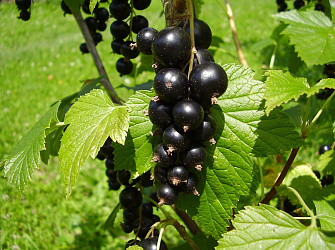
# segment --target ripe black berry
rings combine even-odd
[[[168,149],[168,153],[170,153],[174,151],[181,152],[185,150],[188,146],[189,144],[189,140],[187,134],[182,131],[181,129],[174,125],[172,125],[165,129],[165,130],[163,134],[162,139],[164,146]]]
[[[97,44],[102,41],[102,34],[97,32],[93,34],[92,37],[95,44]]]
[[[121,0],[113,0],[109,7],[110,12],[113,17],[119,20],[123,20],[127,18],[130,14],[131,10],[131,8],[127,1]]]
[[[318,3],[316,4],[315,5],[315,10],[318,11],[324,12],[325,10],[324,6],[322,4]]]
[[[111,46],[112,49],[114,53],[119,54],[121,54],[121,47],[124,42],[122,39],[116,39],[112,41]]]
[[[321,176],[319,171],[315,170],[313,170],[313,172],[316,176],[319,180]]]
[[[186,75],[180,70],[175,68],[164,68],[157,73],[155,77],[153,86],[157,95],[158,95],[159,99],[168,103],[172,103],[173,104],[187,97],[188,89],[188,79]]]
[[[192,96],[196,100],[200,102],[210,100],[212,104],[216,104],[216,98],[222,95],[226,90],[228,86],[228,79],[225,70],[218,64],[211,62],[207,62],[199,65],[195,67],[192,71],[190,75],[190,88]]]
[[[149,218],[151,219],[153,223],[155,223],[160,221],[160,217],[154,214]]]
[[[119,172],[111,169],[106,169],[106,176],[110,179],[116,179],[117,177],[117,172]]]
[[[173,165],[176,160],[176,155],[175,153],[171,153],[166,150],[163,144],[163,142],[155,147],[153,154],[154,155],[152,161],[152,162],[156,162],[164,166],[169,166]]]
[[[98,22],[97,29],[97,30],[102,31],[106,30],[107,26],[108,25],[104,22]]]
[[[155,36],[158,32],[156,29],[149,27],[148,27],[140,30],[137,34],[137,47],[140,52],[146,55],[150,55],[152,54],[151,47],[152,42]]]
[[[138,49],[135,47],[136,43],[132,41],[125,41],[121,46],[120,51],[123,56],[128,59],[132,59],[137,57],[139,54],[140,53]]]
[[[201,170],[202,166],[201,166],[205,160],[207,156],[207,153],[205,148],[199,145],[195,144],[193,144],[184,152],[182,157],[182,161],[184,164],[185,165],[194,167],[199,171]]]
[[[108,137],[104,143],[104,145],[100,148],[100,152],[105,155],[105,157],[109,158],[113,158],[114,157],[113,153],[114,149],[111,145],[112,141],[110,137]]]
[[[172,107],[165,103],[161,101],[157,101],[151,100],[149,105],[149,109],[148,111],[150,120],[153,124],[162,128],[165,128],[169,126],[173,123],[172,114]]]
[[[163,183],[163,184],[168,182],[167,173],[168,173],[168,169],[165,168],[159,165],[156,165],[154,169],[154,176],[155,180],[159,181],[159,182]]]
[[[72,13],[70,9],[66,4],[64,0],[62,0],[61,5],[61,7],[64,12],[64,16],[67,14],[72,14]]]
[[[159,200],[158,206],[159,205],[164,205],[162,204],[170,205],[174,204],[177,201],[178,197],[178,191],[173,187],[168,184],[164,184],[160,186],[157,191],[157,196]]]
[[[135,210],[139,208],[139,207],[142,203],[142,195],[140,191],[133,187],[126,187],[120,194],[119,198],[120,202],[124,209],[131,210]]]
[[[294,211],[296,208],[296,206],[292,204],[288,198],[287,197],[284,201],[284,211],[289,213]]]
[[[278,12],[282,12],[286,10],[287,9],[287,5],[285,2],[281,4],[279,4]]]
[[[87,17],[85,20],[85,22],[89,30],[92,34],[95,33],[97,26],[97,20],[95,18],[91,17]]]
[[[15,4],[16,3],[18,9],[21,10],[25,10],[25,11],[29,9],[31,5],[31,0],[15,0]]]
[[[294,7],[295,9],[299,9],[305,5],[304,0],[295,0],[294,3]]]
[[[321,145],[319,148],[318,154],[319,153],[321,155],[330,150],[330,147],[328,145],[324,144],[325,145]]]
[[[148,8],[151,2],[151,0],[133,0],[133,5],[135,9],[139,10],[143,10],[147,8],[147,6]]]
[[[186,100],[179,101],[173,108],[172,113],[174,121],[176,125],[184,130],[184,132],[194,130],[198,128],[202,123],[204,118],[204,111],[202,107],[195,101],[191,99],[184,99]]]
[[[96,157],[97,158],[100,160],[104,160],[105,159],[105,155],[104,155],[99,151]]]
[[[120,190],[118,189],[122,186],[121,185],[117,180],[118,179],[109,179],[108,181],[109,189],[112,190]]]
[[[146,187],[154,186],[153,185],[153,180],[151,180],[151,175],[150,171],[148,171],[144,173],[141,177],[141,186]]]
[[[111,24],[110,29],[111,33],[115,40],[116,39],[125,39],[128,35],[130,31],[130,28],[126,22],[120,20],[116,20],[118,21],[115,21]]]
[[[156,202],[157,204],[159,201],[157,195],[157,193],[155,192],[153,192],[150,194],[150,198]],[[151,205],[156,206],[154,203],[150,202],[150,204],[153,204]]]
[[[194,30],[195,44],[197,49],[205,49],[209,48],[210,45],[212,40],[212,33],[210,28],[207,23],[199,19],[194,19]],[[189,22],[185,29],[188,34],[190,34],[190,25]]]
[[[197,51],[197,55],[195,55],[194,60],[194,66],[207,62],[215,62],[215,61],[211,52],[207,49],[200,49],[198,50]]]
[[[147,218],[151,218],[153,215],[153,208],[151,204],[149,203],[142,203],[142,216]]]
[[[140,245],[144,250],[157,250],[158,237],[151,237],[143,240]],[[162,240],[161,239],[160,248],[159,250],[166,250],[168,249],[165,242]]]
[[[22,10],[20,13],[19,19],[23,20],[24,21],[28,21],[30,18],[30,12],[26,11],[27,10]]]
[[[198,182],[198,177],[193,173],[191,172],[190,171],[186,182],[182,183],[178,186],[178,192],[184,194],[193,194],[198,196],[200,195],[196,189]]]
[[[156,59],[163,63],[166,67],[180,68],[183,63],[187,60],[190,54],[191,50],[191,40],[189,34],[183,29],[179,27],[169,27],[160,31],[155,37],[152,43],[152,52]]]
[[[122,224],[122,228],[125,233],[127,233],[127,234],[132,232],[134,228],[134,222],[131,222],[127,221]]]
[[[95,13],[95,17],[98,21],[103,23],[107,21],[109,18],[109,13],[107,9],[105,8],[98,8]]]
[[[88,53],[89,53],[89,51],[86,43],[82,43],[80,46],[80,50],[83,54]]]
[[[324,175],[321,180],[321,185],[324,186],[331,185],[334,181],[334,177],[331,175]]]
[[[128,186],[130,185],[129,182],[131,175],[132,174],[128,171],[124,170],[118,170],[117,173],[117,178],[120,184]]]
[[[120,76],[127,75],[131,73],[133,69],[133,65],[131,61],[129,59],[121,58],[117,61],[116,66],[117,71],[120,73]]]
[[[142,218],[141,225],[139,220],[136,221],[134,225],[134,231],[135,235],[142,239],[145,238],[150,229],[151,225],[153,224],[151,220],[147,218]]]
[[[143,16],[142,15],[138,15],[133,18],[132,29],[132,31],[137,34],[141,29],[148,27],[149,24],[147,19]]]
[[[215,144],[215,141],[213,137],[217,129],[217,125],[215,119],[210,115],[206,115],[201,125],[195,130],[191,132],[190,137],[191,138],[196,142],[202,142],[209,141],[213,144]]]
[[[188,171],[185,167],[181,166],[176,166],[170,169],[169,169],[167,177],[168,177],[169,182],[175,186],[177,186],[181,184],[182,182],[186,182],[188,177],[189,172]]]
[[[124,209],[123,212],[123,217],[124,221],[128,221],[133,223],[138,219],[139,215],[138,211],[136,210],[128,210]]]

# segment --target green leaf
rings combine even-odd
[[[89,8],[91,13],[93,13],[94,9],[98,2],[100,2],[100,0],[90,0],[90,4]]]
[[[218,244],[216,240],[212,237],[206,237],[203,233],[199,233],[194,237],[192,239],[201,250],[213,250]],[[192,250],[192,248],[188,243],[184,243],[184,244],[178,246],[174,248],[171,249],[173,250]]]
[[[318,170],[323,174],[329,174],[334,176],[335,172],[335,150],[329,150],[320,156],[320,160],[318,166]]]
[[[320,221],[321,227],[322,230],[333,231],[335,231],[335,189],[334,187],[328,188],[330,187],[326,187],[313,193],[313,201],[316,208],[316,213],[317,217]]]
[[[114,208],[113,210],[107,219],[104,225],[104,229],[108,229],[109,228],[113,229],[114,227],[115,220],[117,215],[121,208],[121,204],[119,202]]]
[[[4,168],[5,170],[5,175],[8,179],[9,183],[15,187],[19,192],[22,192],[30,179],[31,179],[34,169],[38,168],[40,153],[41,150],[45,149],[44,140],[46,134],[45,130],[51,126],[49,125],[59,122],[57,115],[58,110],[60,103],[59,101],[49,109],[33,127],[27,134],[23,136],[19,142],[10,153],[8,158],[5,162]]]
[[[254,52],[256,51],[260,51],[265,48],[269,46],[271,46],[275,45],[274,41],[273,40],[269,38],[265,38],[265,39],[259,41],[255,43],[250,47],[250,51]]]
[[[156,163],[151,162],[153,149],[159,139],[155,136],[151,136],[150,132],[153,131],[153,125],[149,119],[149,117],[145,115],[145,111],[147,111],[151,98],[156,95],[150,91],[138,91],[135,95],[131,96],[126,104],[129,109],[129,131],[124,146],[120,145],[114,145],[115,151],[114,150],[115,158],[115,169],[118,170],[125,169],[131,171],[134,177],[138,174],[140,175],[153,167]]]
[[[269,70],[264,74],[268,77],[266,81],[266,89],[265,94],[266,104],[266,109],[267,115],[276,107],[293,99],[297,100],[302,94],[307,94],[307,97],[313,95],[322,89],[327,88],[335,88],[335,79],[327,78],[329,79],[323,79],[315,85],[311,87],[310,86],[305,78],[299,78],[295,77],[288,72],[284,73],[283,71],[279,70]]]
[[[212,108],[211,113],[219,126],[214,137],[217,142],[214,146],[208,146],[207,151],[208,155],[199,178],[198,190],[200,197],[190,195],[184,196],[177,201],[177,207],[187,211],[198,223],[205,234],[210,234],[218,239],[229,225],[232,213],[232,208],[236,207],[240,195],[248,195],[252,192],[251,187],[256,186],[257,180],[253,162],[250,156],[265,156],[269,154],[279,154],[281,149],[286,150],[301,144],[302,140],[298,133],[294,131],[294,127],[290,122],[287,116],[277,111],[272,112],[270,116],[266,116],[263,106],[264,87],[262,82],[253,80],[253,72],[242,66],[224,65],[229,79],[229,86],[227,91],[219,100],[218,105]]]
[[[65,0],[66,5],[68,6],[73,14],[78,14],[80,11],[81,4],[81,0]]]
[[[289,25],[282,33],[288,35],[290,39],[290,44],[294,45],[299,56],[308,66],[315,64],[324,64],[334,60],[335,56],[335,31],[334,26],[329,18],[320,11],[302,11],[290,10],[292,11],[282,12],[273,16]]]
[[[78,178],[80,169],[90,155],[94,159],[100,148],[109,136],[115,142],[123,144],[127,135],[128,125],[128,116],[127,107],[123,106],[115,106],[107,94],[101,90],[94,89],[88,94],[79,98],[66,114],[65,119],[65,124],[70,124],[67,128],[63,136],[61,143],[61,147],[59,151],[60,167],[62,174],[62,181],[67,199],[68,198]]]
[[[261,204],[260,206],[248,206],[237,214],[233,222],[235,229],[223,235],[223,238],[219,240],[219,245],[216,249],[271,249],[335,249],[335,238],[329,237],[316,227],[306,227],[293,217],[282,211],[268,205]]]
[[[133,246],[131,246],[126,249],[128,250],[143,250],[143,248],[137,245]]]

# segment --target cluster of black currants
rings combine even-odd
[[[120,74],[120,76],[127,75],[131,73],[133,69],[133,65],[130,59],[136,58],[140,53],[136,46],[136,42],[132,41],[132,37],[131,32],[137,33],[144,28],[148,27],[148,21],[145,17],[141,15],[137,15],[133,16],[134,12],[134,9],[139,10],[143,10],[150,6],[151,0],[135,0],[131,1],[132,5],[128,3],[128,0],[114,0],[109,4],[109,9],[112,17],[116,19],[110,26],[110,31],[113,37],[113,40],[111,44],[111,47],[114,53],[122,55],[123,57],[119,59],[116,64],[116,69]],[[128,37],[127,41],[123,40]],[[126,18],[130,24],[127,23]]]
[[[214,62],[213,56],[208,49],[211,43],[212,35],[210,28],[203,20],[194,19],[194,35],[196,49],[191,47],[190,27],[189,23],[184,23],[177,27],[169,27],[158,32],[151,28],[142,29],[137,37],[137,46],[141,52],[154,55],[156,74],[153,85],[156,95],[150,102],[148,113],[151,122],[158,127],[152,134],[161,136],[162,142],[154,148],[152,161],[157,163],[154,172],[154,178],[162,183],[156,192],[160,205],[164,204],[171,205],[177,201],[178,193],[199,195],[196,189],[198,178],[196,174],[192,172],[195,168],[200,172],[207,155],[203,142],[209,142],[215,145],[214,135],[217,129],[216,121],[210,114],[210,108],[217,102],[217,98],[225,92],[228,85],[228,81],[226,73],[222,67]],[[191,53],[195,53],[191,71],[187,77],[191,57]]]
[[[93,16],[92,16],[85,18],[85,22],[91,34],[93,40],[95,44],[96,45],[102,41],[102,34],[97,31],[102,31],[106,30],[107,26],[106,22],[108,21],[109,17],[109,13],[107,9],[103,7],[99,8],[99,4],[98,2],[93,12]],[[90,8],[89,10],[90,0],[85,0],[82,5],[82,10],[87,14],[91,15]],[[69,8],[66,4],[64,0],[62,0],[61,5],[62,10],[64,11],[64,15],[68,14],[72,14],[71,10]],[[88,48],[86,43],[82,43],[80,46],[80,51],[84,54],[89,52]],[[108,2],[105,0],[103,1],[99,1],[102,2]]]
[[[31,10],[31,0],[15,0],[15,1],[17,7],[20,12],[18,19],[20,19],[24,21],[28,21],[30,19],[31,13],[30,8]]]
[[[322,0],[318,0],[318,3],[315,4],[315,10],[318,11],[325,12],[325,8],[321,1]]]
[[[335,78],[335,64],[325,64],[323,68],[323,73],[326,77],[327,78]],[[316,94],[316,97],[321,100],[324,100],[331,96],[334,91],[334,89],[326,88],[325,89],[320,91],[320,92]]]
[[[276,2],[278,6],[278,12],[286,11],[288,7],[285,0],[276,0]],[[298,10],[299,9],[305,6],[305,1],[303,0],[295,0],[293,4],[294,8]],[[317,0],[319,1],[316,3],[314,8],[316,11],[320,11],[325,12],[325,9],[321,2],[321,0]],[[306,1],[309,3],[310,1],[311,0]]]

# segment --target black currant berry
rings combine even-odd
[[[131,222],[128,221],[124,222],[121,226],[124,232],[127,233],[127,234],[132,232],[134,228],[134,222]]]
[[[164,68],[157,73],[154,79],[154,83],[153,85],[154,89],[160,100],[173,104],[187,97],[188,89],[188,79],[186,75],[180,70],[175,68]]]
[[[128,241],[125,246],[125,249],[129,248],[130,246],[139,245],[140,243],[140,241],[136,239],[137,240],[134,239],[132,239]]]
[[[172,125],[165,129],[165,130],[163,134],[162,139],[164,146],[168,149],[168,153],[172,153],[174,151],[181,152],[185,150],[188,146],[189,144],[189,140],[187,134],[182,131],[183,130],[174,125]]]
[[[136,46],[136,43],[132,41],[125,41],[121,46],[120,51],[123,56],[128,59],[132,59],[137,57],[139,54],[140,53]]]
[[[183,129],[185,131],[183,132],[190,131],[197,129],[202,123],[204,118],[204,111],[200,104],[199,104],[195,101],[191,99],[186,99],[181,101],[180,101],[173,107],[172,114],[175,123],[178,127]]]
[[[82,6],[83,11],[87,14],[92,14],[89,7],[90,5],[90,0],[85,0]],[[93,11],[94,14],[96,10],[97,10],[99,6],[99,2],[98,1]]]
[[[198,184],[198,177],[193,173],[191,172],[190,171],[186,182],[182,183],[178,186],[178,192],[182,194],[193,194],[198,196],[200,195],[198,192],[196,188]]]
[[[157,193],[155,192],[153,192],[150,194],[150,198],[156,202],[157,204],[159,201],[157,195]],[[150,204],[153,204],[151,205],[156,206],[154,203],[150,202]]]
[[[144,250],[157,250],[158,237],[151,237],[143,240],[140,245]],[[162,239],[161,241],[159,250],[166,250],[168,249],[165,242]]]
[[[194,19],[194,32],[195,44],[197,49],[205,49],[209,48],[210,45],[212,40],[212,33],[210,28],[207,23],[199,19]],[[190,34],[190,25],[189,22],[185,29],[188,34]]]
[[[31,0],[15,0],[15,4],[16,3],[18,9],[21,10],[25,10],[25,11],[29,9],[31,5]]]
[[[64,16],[67,14],[72,14],[72,13],[70,9],[66,4],[64,0],[62,0],[61,5],[61,7],[64,12]]]
[[[109,18],[109,13],[107,9],[105,8],[98,8],[95,13],[95,18],[100,22],[105,23]]]
[[[170,169],[169,169],[167,177],[168,177],[169,182],[175,186],[177,186],[184,182],[186,182],[188,177],[189,172],[188,171],[185,167],[181,166],[176,166]]]
[[[110,137],[108,137],[104,143],[104,145],[100,148],[100,152],[105,155],[105,157],[109,158],[113,158],[114,157],[113,153],[114,149],[111,145],[112,141]]]
[[[93,34],[92,37],[95,44],[97,44],[102,41],[102,34],[97,32]]]
[[[201,49],[197,50],[197,53],[194,58],[194,66],[207,62],[215,62],[215,61],[211,52],[207,49]]]
[[[196,142],[202,143],[200,142],[210,141],[212,145],[216,143],[213,137],[217,129],[217,125],[215,119],[210,115],[206,115],[201,125],[195,130],[190,132],[190,138]]]
[[[135,221],[139,218],[139,214],[138,210],[128,210],[124,209],[123,212],[123,217],[124,221],[128,221],[133,223],[133,225]]]
[[[151,204],[149,203],[142,203],[142,216],[150,219],[153,215],[153,208]]]
[[[124,170],[118,170],[117,173],[117,178],[120,184],[128,186],[130,185],[129,183],[131,175],[132,174],[128,171]]]
[[[284,200],[284,211],[288,213],[293,212],[296,208],[296,206],[292,204],[290,200],[287,198]]]
[[[167,67],[180,68],[183,63],[187,60],[190,55],[191,49],[191,40],[189,34],[183,29],[179,27],[169,27],[160,31],[155,37],[152,43],[152,52],[156,59],[157,59]]]
[[[331,185],[334,181],[334,177],[331,175],[324,175],[321,180],[321,184],[322,186],[326,186]]]
[[[325,64],[323,68],[323,74],[325,75],[329,78],[335,78],[335,64]]]
[[[131,73],[133,69],[133,65],[131,61],[129,59],[121,58],[117,61],[116,66],[117,71],[120,73],[120,76],[127,75]]]
[[[97,158],[100,160],[104,160],[105,159],[105,155],[104,155],[99,151],[96,157]]]
[[[285,2],[281,4],[279,4],[278,12],[282,12],[286,10],[287,9],[287,5]]]
[[[26,11],[27,10],[23,10],[21,11],[20,12],[19,19],[24,20],[22,21],[27,21],[29,20],[31,15],[30,12]]]
[[[116,20],[118,21],[115,21],[111,24],[110,29],[111,33],[115,40],[116,39],[124,39],[129,35],[130,29],[130,28],[126,22],[120,20]]]
[[[149,27],[148,27],[140,30],[137,34],[137,47],[139,51],[143,54],[147,55],[151,55],[152,54],[151,47],[152,42],[155,36],[158,32],[156,29]]]
[[[84,54],[89,53],[89,51],[86,43],[82,43],[80,46],[80,51]]]
[[[149,171],[145,172],[141,177],[141,186],[145,187],[149,187],[153,186],[153,180],[151,180],[151,172]]]
[[[156,180],[162,183],[163,184],[168,182],[167,173],[168,173],[168,169],[163,167],[159,165],[156,165],[154,169],[154,176],[155,180]]]
[[[172,152],[173,153],[168,152],[166,148],[164,146],[162,142],[161,144],[157,145],[154,150],[153,153],[154,156],[153,157],[152,162],[156,162],[164,166],[170,166],[174,164],[176,160],[176,154]]]
[[[321,90],[320,89],[319,93],[316,94],[317,99],[324,100],[330,97],[334,91],[334,89],[326,88]]]
[[[136,221],[134,225],[134,232],[139,238],[144,239],[149,231],[152,224],[153,224],[151,220],[147,218],[142,218],[141,224],[139,220]]]
[[[277,5],[279,5],[285,3],[285,0],[276,0]]]
[[[153,224],[159,222],[160,221],[160,217],[154,214],[149,218],[152,220]]]
[[[97,29],[97,30],[101,31],[105,31],[107,27],[107,24],[104,22],[98,22]]]
[[[111,157],[110,157],[106,159],[105,164],[107,169],[110,170],[114,170],[114,159]]]
[[[109,179],[108,181],[109,189],[111,190],[115,190],[115,191],[120,189],[121,185],[117,180],[118,179]]]
[[[330,150],[330,147],[328,145],[324,144],[325,145],[321,145],[319,148],[318,154],[319,153],[321,155]]]
[[[113,53],[120,54],[121,54],[121,50],[120,52],[121,47],[124,42],[122,39],[116,39],[112,41],[111,46],[111,47],[113,51]]]
[[[318,11],[325,12],[325,9],[323,5],[319,3],[316,3],[315,6],[315,10]]]
[[[158,205],[160,206],[164,204],[168,205],[172,205],[173,204],[177,201],[178,197],[178,192],[175,188],[168,184],[164,184],[160,186],[157,191],[157,196],[159,200],[159,201]]]
[[[203,162],[204,162],[207,156],[207,153],[205,148],[200,145],[196,144],[193,144],[184,152],[182,156],[182,160],[183,164],[187,166],[194,167],[199,171],[201,171]]]
[[[132,29],[132,31],[137,34],[138,32],[144,28],[148,27],[149,23],[147,19],[143,16],[142,15],[138,15],[133,18]]]
[[[149,109],[148,111],[150,120],[153,124],[162,128],[165,128],[169,126],[173,123],[172,112],[172,107],[165,103],[161,101],[157,101],[151,100],[149,105]]]
[[[209,100],[210,98],[212,104],[215,104],[218,97],[224,94],[228,86],[228,80],[227,75],[224,69],[218,64],[211,62],[207,62],[199,65],[194,68],[191,73],[189,82],[192,95],[197,101],[201,102],[204,100]]]
[[[95,33],[97,26],[97,20],[95,18],[91,17],[87,17],[85,20],[85,22],[90,32],[93,34]]]
[[[131,210],[135,210],[139,208],[139,207],[142,203],[142,195],[140,191],[139,191],[134,187],[126,187],[120,194],[119,199],[121,204],[124,209]]]
[[[123,20],[127,18],[130,14],[131,10],[131,8],[127,1],[121,0],[113,0],[109,7],[110,12],[113,17],[119,20]]]
[[[313,172],[318,179],[322,178],[321,177],[320,172],[317,170],[313,170]]]
[[[143,10],[147,8],[147,6],[148,8],[151,2],[151,0],[133,0],[133,7],[138,10]]]
[[[114,170],[108,169],[106,169],[106,176],[110,179],[116,179],[117,177],[117,172],[119,172]]]
[[[294,3],[294,7],[295,9],[299,9],[305,5],[304,0],[295,0]]]

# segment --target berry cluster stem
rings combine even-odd
[[[194,23],[195,9],[192,0],[187,0],[188,6],[189,16],[190,28],[191,46],[191,53],[189,61],[189,65],[188,76],[189,77],[191,72],[193,68],[193,62],[194,56],[197,52],[196,47],[195,49],[195,44],[194,27]]]
[[[100,76],[105,76],[101,81],[101,82],[107,91],[113,102],[118,104],[122,104],[110,82],[106,72],[99,55],[97,51],[91,35],[85,22],[82,16],[80,11],[77,13],[73,13],[73,15],[84,37],[89,51],[92,57]]]

